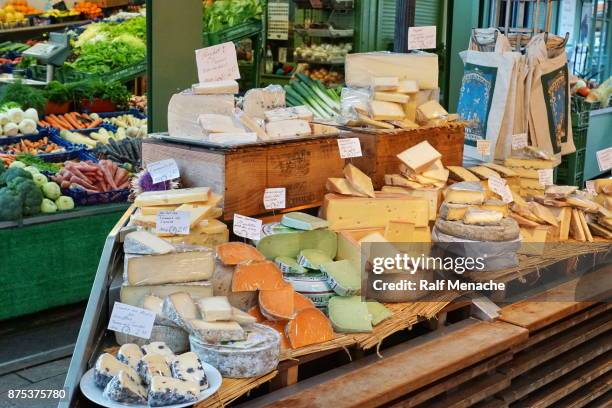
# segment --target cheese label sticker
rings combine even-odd
[[[489,189],[500,196],[505,203],[509,203],[513,201],[513,197],[510,189],[505,180],[501,178],[497,177],[490,177],[488,180],[488,185]]]
[[[483,156],[488,156],[490,153],[491,141],[487,140],[477,140],[477,145],[476,145],[478,153],[479,153]]]
[[[528,146],[528,137],[527,133],[519,133],[521,134],[516,134],[512,135],[512,142],[511,146],[512,150],[519,150],[523,148]]]
[[[156,222],[156,233],[182,235],[186,235],[190,233],[190,229],[191,219],[189,211],[158,211]]]
[[[356,157],[362,157],[362,152],[359,138],[346,138],[344,139],[337,139],[341,159],[344,159]]]
[[[152,328],[155,320],[156,312],[118,302],[114,302],[113,309],[109,320],[108,329],[113,331],[127,334],[145,339],[150,339]]]
[[[597,151],[596,154],[598,164],[600,172],[604,172],[612,168],[612,147],[610,147],[605,149]]]
[[[538,176],[539,182],[540,184],[545,186],[554,184],[553,179],[553,169],[541,169],[539,170],[538,171]]]
[[[591,194],[593,195],[597,195],[596,189],[595,186],[595,182],[592,180],[589,180],[585,181],[586,190]]]
[[[147,170],[151,176],[153,183],[155,184],[170,180],[176,179],[180,177],[180,173],[176,161],[173,159],[167,159],[147,164]]]
[[[261,240],[262,220],[257,219],[245,216],[238,214],[234,214],[233,223],[233,230],[234,234],[240,237],[253,240]]]
[[[436,42],[437,28],[436,26],[423,26],[419,27],[408,27],[408,50],[433,49],[437,46]]]
[[[286,208],[286,188],[267,188],[264,192],[263,202],[265,209],[269,210],[276,209],[282,209]]]
[[[228,42],[200,49],[195,51],[199,83],[211,82],[225,80],[232,80],[240,78],[240,74],[237,61],[237,55],[235,46],[233,42]]]

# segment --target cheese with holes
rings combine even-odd
[[[124,239],[124,253],[128,254],[151,255],[163,255],[175,251],[175,247],[157,236],[145,231],[135,231],[126,235]]]
[[[366,197],[367,195],[361,193],[352,187],[350,183],[344,178],[328,178],[326,182],[326,190],[329,192],[345,195],[362,197]]]
[[[179,293],[174,293],[164,299],[162,307],[163,315],[180,327],[187,329],[188,328],[187,323],[190,320],[199,318],[200,314],[196,305],[196,304],[189,294],[184,292],[177,292]],[[200,301],[204,299],[209,299],[212,297],[208,297],[198,300]]]
[[[135,370],[138,368],[138,363],[143,356],[143,354],[139,346],[133,343],[129,343],[121,346],[117,354],[117,359],[121,362],[129,366]]]
[[[154,376],[151,380],[149,389],[148,402],[151,407],[180,404],[184,404],[196,401],[200,392],[200,388],[198,384],[190,381],[184,381],[180,379],[162,376]]]
[[[147,400],[147,391],[140,383],[140,379],[138,376],[134,377],[125,371],[120,371],[116,376],[111,379],[104,389],[103,396],[113,401],[128,404],[146,404]]]
[[[188,293],[194,299],[211,296],[213,295],[213,288],[211,283],[206,281],[199,282],[188,282],[180,284],[156,285],[130,286],[122,286],[120,290],[120,302],[139,307],[142,305],[144,297],[149,295],[158,297],[163,299],[173,293],[182,292]]]
[[[311,135],[311,129],[309,123],[304,120],[297,119],[293,120],[283,120],[266,123],[266,131],[269,137],[274,139],[289,137],[299,136],[299,137]]]
[[[483,186],[480,182],[459,182],[448,187],[445,194],[445,201],[450,203],[459,204],[472,204],[481,205],[485,199],[485,194]]]
[[[441,154],[426,141],[424,141],[408,149],[397,155],[398,159],[413,171],[419,173],[429,167],[436,161],[441,158]]]
[[[158,191],[144,192],[140,194],[135,198],[134,203],[137,207],[157,206],[162,205],[180,204],[196,202],[204,202],[208,201],[210,191],[210,187],[196,187],[194,188],[190,188],[162,191]]]
[[[429,219],[428,202],[423,199],[408,197],[402,194],[376,193],[376,198],[369,198],[349,197],[332,194],[326,194],[322,211],[329,224],[329,228],[335,231],[345,229],[372,228],[384,228],[389,220],[401,220],[413,222],[418,227],[427,226]]]
[[[204,390],[208,388],[208,383],[206,375],[199,357],[194,352],[188,352],[176,357],[176,359],[171,362],[170,366],[173,377],[181,380],[193,382],[199,385],[200,390]]]
[[[194,94],[203,95],[235,94],[239,92],[239,86],[236,80],[221,80],[219,81],[215,81],[200,83],[192,85],[192,90]]]
[[[347,164],[343,170],[344,175],[349,183],[353,188],[361,193],[369,197],[374,197],[374,190],[372,180],[364,173],[355,166],[351,164]]]
[[[296,106],[294,107],[279,108],[265,112],[265,117],[266,121],[271,122],[285,120],[299,119],[309,121],[313,121],[313,113],[308,107],[304,106]]]
[[[198,301],[198,306],[203,320],[207,321],[207,322],[224,321],[232,320],[232,308],[226,296],[212,296],[214,297],[203,298]]]
[[[198,122],[206,134],[217,133],[243,133],[245,130],[240,124],[236,123],[232,117],[226,115],[210,114],[202,114],[198,116]]]
[[[384,101],[405,104],[409,102],[410,98],[408,95],[402,93],[384,92],[374,92],[374,99],[378,101]]]
[[[144,285],[155,285],[169,283],[173,283],[190,282],[209,279],[212,276],[214,268],[214,255],[212,251],[204,249],[186,252],[171,253],[162,255],[125,255],[125,274],[126,280],[129,285],[137,286]]]
[[[410,197],[417,198],[421,198],[427,200],[429,213],[429,217],[430,221],[435,220],[438,212],[439,205],[442,200],[442,190],[438,188],[423,188],[414,190],[408,189],[404,189],[400,187],[396,187],[391,190],[387,187],[383,187],[382,191],[386,192],[404,194]]]
[[[197,319],[189,321],[190,332],[195,335],[203,341],[209,343],[218,343],[222,342],[244,340],[246,336],[242,327],[234,321],[227,321],[209,322]]]
[[[396,77],[372,77],[372,89],[376,91],[392,91],[397,89],[399,85],[399,79]]]
[[[489,210],[484,210],[473,208],[468,208],[463,218],[463,223],[470,225],[499,225],[503,218],[503,214],[501,212]]]
[[[116,359],[114,356],[108,353],[103,353],[98,358],[94,367],[94,382],[98,387],[103,388],[109,383],[111,379],[121,371],[125,372],[137,379],[138,375],[132,368]]]
[[[385,228],[384,234],[384,238],[389,242],[414,242],[415,236],[415,228],[414,224],[410,222],[398,221],[393,220],[388,222]]]
[[[370,117],[374,120],[378,121],[389,120],[400,120],[404,119],[405,115],[404,111],[401,105],[396,103],[374,100],[369,102],[368,106]]]

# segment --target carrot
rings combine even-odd
[[[76,129],[80,129],[81,127],[81,125],[69,114],[65,114],[64,117],[66,121]]]
[[[74,128],[61,116],[51,115],[55,120],[66,128],[70,130],[74,130]]]
[[[94,120],[89,126],[92,128],[98,127],[102,122],[102,119],[101,119],[97,118],[99,119]]]
[[[72,119],[74,122],[78,124],[80,129],[83,129],[87,128],[87,125],[82,122],[79,118],[78,113],[74,112],[68,114]]]

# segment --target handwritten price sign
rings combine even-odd
[[[152,329],[156,315],[155,312],[140,308],[118,302],[115,301],[107,329],[114,331],[146,339],[150,338]]]

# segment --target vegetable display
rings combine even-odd
[[[286,96],[286,101],[288,106],[298,106],[305,105],[312,111],[315,116],[325,119],[329,119],[339,114],[340,110],[340,96],[334,89],[326,88],[320,81],[314,80],[303,74],[297,73],[295,78],[290,84],[285,86]]]
[[[37,134],[37,128],[36,123],[38,119],[38,112],[32,108],[27,109],[25,112],[14,103],[10,103],[0,108],[0,137],[11,137],[21,135],[28,135]]]
[[[25,110],[32,108],[39,112],[43,112],[46,104],[46,100],[41,90],[26,85],[20,82],[14,82],[0,88],[0,111],[2,106],[8,103],[12,103],[17,104],[14,106]]]
[[[117,116],[104,119],[104,122],[113,125],[117,127],[119,131],[123,130],[127,136],[132,137],[143,137],[147,136],[147,118],[140,119],[133,115],[129,114],[124,114],[126,115]]]
[[[203,13],[203,23],[205,32],[215,32],[232,27],[241,23],[246,22],[251,19],[261,19],[263,12],[263,3],[259,0],[219,0],[213,1],[209,0],[205,2]]]
[[[109,160],[102,160],[97,163],[86,161],[77,163],[73,162],[66,162],[63,169],[58,172],[59,173],[51,178],[65,189],[75,189],[93,193],[108,192],[129,187],[129,172],[125,169],[118,166],[113,162]]]
[[[41,126],[49,126],[57,128],[61,130],[65,130],[88,129],[98,127],[102,122],[101,118],[95,119],[91,116],[87,114],[74,112],[71,112],[63,115],[48,115],[43,118],[45,119],[40,120],[38,124]]]
[[[299,60],[310,62],[333,63],[343,63],[346,56],[352,49],[352,43],[345,43],[343,44],[313,44],[309,46],[305,45],[298,46],[294,51],[294,56]]]
[[[11,144],[0,146],[0,151],[10,154],[16,154],[27,153],[35,155],[40,154],[44,154],[64,152],[65,148],[52,142],[51,143],[46,136],[37,141],[32,141],[25,139],[23,139],[18,142]]]
[[[129,168],[133,170],[139,169],[141,164],[141,139],[137,138],[125,138],[125,139],[117,141],[110,139],[108,144],[98,144],[95,149],[95,151],[98,157],[102,157],[113,161],[119,164],[125,165]]]

